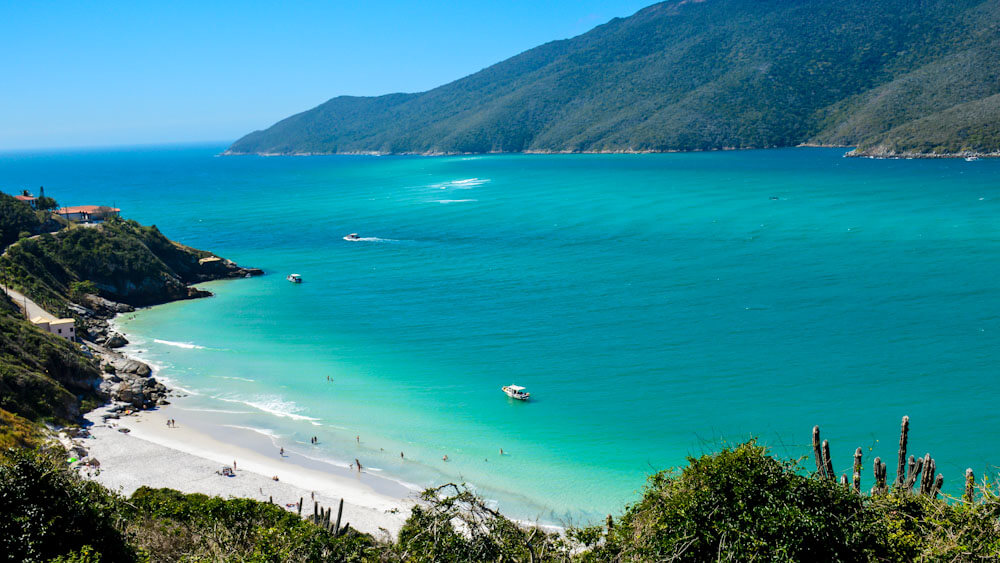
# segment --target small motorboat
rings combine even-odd
[[[293,273],[288,275],[286,279],[290,282],[295,283],[302,283],[302,279],[300,275],[296,273]]]
[[[965,158],[965,161],[970,162],[978,161],[980,159],[976,156],[969,156]]]
[[[352,233],[343,237],[344,240],[349,241],[357,241],[361,240],[361,237],[356,233]]]
[[[530,393],[526,392],[524,387],[515,385],[510,385],[502,387],[503,392],[508,396],[515,399],[519,400],[526,401],[530,398]]]

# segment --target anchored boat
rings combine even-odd
[[[530,393],[526,392],[524,387],[515,385],[510,385],[502,387],[503,392],[510,397],[518,400],[527,401],[530,397]]]
[[[293,273],[288,275],[286,279],[290,282],[295,283],[302,283],[302,279],[300,275],[296,273]]]

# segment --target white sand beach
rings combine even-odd
[[[178,420],[175,427],[169,427],[166,421],[171,418],[170,407],[107,420],[107,424],[101,420],[108,408],[96,409],[85,417],[94,424],[90,427],[91,437],[77,440],[101,466],[99,472],[89,470],[92,479],[127,496],[141,486],[172,488],[187,493],[201,493],[225,498],[240,497],[265,501],[269,499],[290,511],[296,511],[294,504],[304,498],[302,515],[313,513],[313,496],[324,507],[336,507],[342,497],[345,502],[343,518],[352,528],[378,536],[388,534],[396,536],[414,502],[413,491],[384,478],[291,455],[267,454],[270,444],[255,442],[251,435],[212,436],[193,428]],[[231,466],[236,462],[235,476],[228,477],[216,473],[224,466]],[[120,427],[129,429],[128,433],[119,432]]]

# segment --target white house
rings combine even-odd
[[[56,213],[70,221],[86,222],[99,221],[119,215],[120,209],[106,206],[85,205],[81,206],[64,207],[57,210]]]
[[[75,341],[75,320],[71,318],[51,319],[39,316],[31,319],[32,324],[33,324],[41,329],[71,341]]]

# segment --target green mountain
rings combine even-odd
[[[861,147],[870,153],[1000,151],[1000,136],[995,125],[1000,91],[1000,3],[987,0],[672,0],[650,6],[627,18],[613,20],[575,38],[548,43],[449,84],[421,93],[363,97],[338,97],[235,141],[226,154],[576,152],[663,151],[792,146],[804,143]]]

